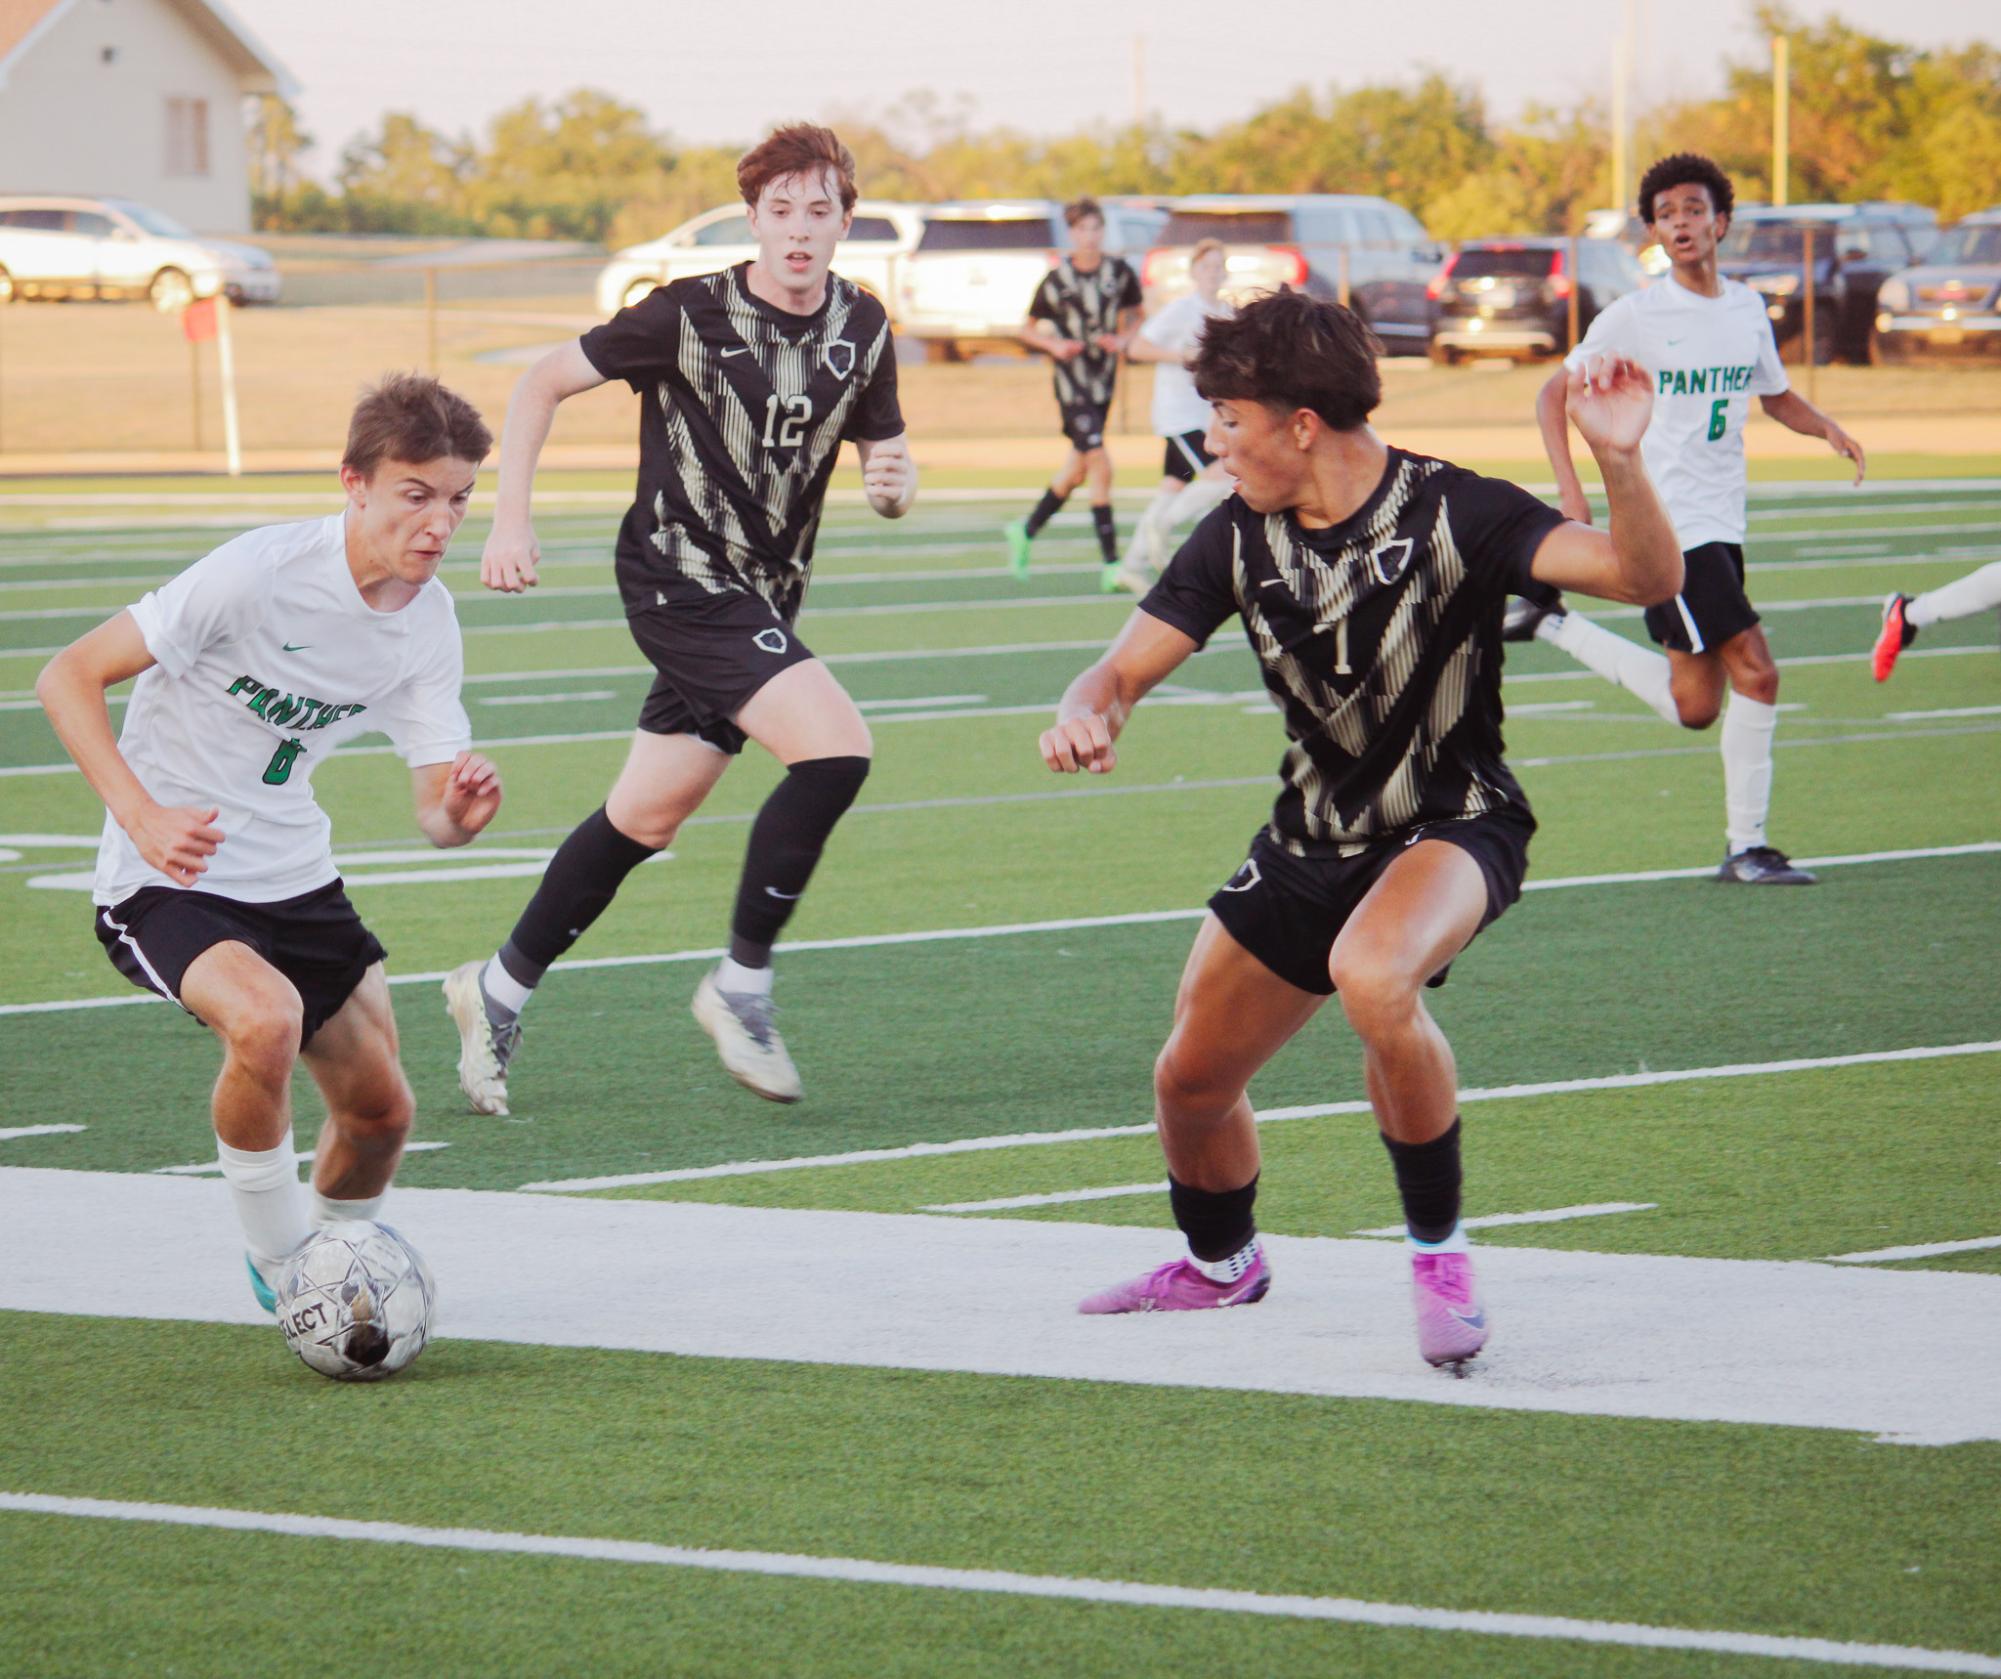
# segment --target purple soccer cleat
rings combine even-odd
[[[1417,1252],[1412,1255],[1413,1292],[1421,1357],[1435,1367],[1450,1366],[1456,1376],[1464,1377],[1467,1363],[1482,1350],[1489,1336],[1488,1320],[1476,1292],[1470,1255],[1464,1252]]]
[[[1098,1314],[1209,1309],[1254,1303],[1265,1297],[1271,1283],[1271,1269],[1261,1246],[1250,1269],[1233,1283],[1218,1283],[1203,1275],[1187,1258],[1181,1258],[1082,1300],[1077,1308],[1081,1314]]]

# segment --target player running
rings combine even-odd
[[[1993,562],[1939,588],[1914,596],[1893,592],[1885,601],[1882,627],[1872,653],[1872,671],[1877,682],[1888,680],[1902,652],[1914,642],[1922,626],[1969,617],[2001,606],[2001,562]]]
[[[752,825],[725,959],[697,985],[692,1008],[733,1079],[779,1103],[799,1100],[803,1086],[773,1020],[771,949],[803,893],[833,829],[870,772],[872,736],[855,703],[796,633],[828,482],[844,438],[857,442],[867,500],[881,517],[899,518],[912,506],[917,482],[904,437],[889,324],[878,300],[828,269],[857,201],[853,156],[828,128],[783,126],[740,160],[737,174],[759,255],[724,272],[676,281],[541,359],[515,387],[504,432],[495,522],[481,565],[487,587],[514,593],[535,586],[539,556],[530,514],[535,467],[560,403],[616,378],[642,396],[638,493],[616,539],[616,570],[630,631],[658,674],[642,707],[626,761],[605,802],[565,839],[510,935],[491,959],[466,963],[446,978],[445,997],[461,1037],[460,1084],[477,1112],[506,1114],[508,1068],[519,1042],[519,1016],[549,967],[598,919],[631,871],[668,845],[750,739],[787,768]]]
[[[136,985],[173,999],[220,1038],[225,1058],[211,1103],[220,1161],[245,1237],[252,1290],[270,1311],[280,1264],[319,1224],[376,1217],[410,1130],[414,1103],[400,1063],[381,945],[346,898],[310,778],[341,742],[369,730],[385,731],[411,769],[418,827],[436,847],[463,846],[488,825],[502,802],[497,771],[470,747],[470,726],[461,702],[462,647],[451,596],[436,575],[492,438],[473,407],[428,377],[389,377],[354,409],[340,476],[348,501],[341,514],[239,535],[57,654],[42,671],[36,691],[59,738],[107,809],[94,886],[97,935],[114,965]],[[302,1058],[327,1104],[308,1196],[302,1196],[290,1112],[291,1074]],[[122,731],[114,738],[104,694],[137,675]]]
[[[1073,245],[1038,285],[1020,338],[1024,346],[1050,357],[1062,431],[1071,446],[1060,470],[1027,518],[1004,527],[1011,571],[1019,578],[1028,575],[1032,540],[1081,484],[1089,481],[1094,525],[1102,559],[1101,587],[1106,593],[1119,589],[1117,540],[1111,505],[1113,467],[1103,441],[1118,372],[1118,358],[1128,344],[1143,298],[1138,276],[1121,258],[1104,253],[1105,221],[1100,204],[1087,196],[1068,204],[1063,212]]]
[[[1420,1354],[1433,1365],[1464,1365],[1489,1335],[1459,1215],[1462,1177],[1454,1056],[1421,999],[1468,943],[1519,896],[1534,819],[1501,754],[1501,624],[1506,596],[1535,581],[1643,605],[1670,599],[1682,581],[1682,557],[1639,455],[1653,397],[1646,371],[1613,355],[1569,375],[1568,414],[1596,455],[1612,501],[1609,532],[1573,523],[1517,487],[1385,445],[1367,422],[1382,393],[1371,334],[1353,313],[1333,303],[1283,291],[1209,324],[1193,373],[1214,411],[1208,442],[1239,490],[1196,529],[1100,661],[1072,683],[1040,748],[1053,771],[1107,773],[1133,706],[1238,614],[1290,736],[1276,808],[1241,866],[1214,895],[1181,979],[1173,1028],[1154,1070],[1157,1122],[1170,1173],[1169,1202],[1189,1255],[1082,1301],[1084,1313],[1201,1309],[1255,1303],[1271,1283],[1252,1215],[1261,1158],[1247,1082],[1335,993],[1363,1048],[1367,1088],[1402,1198],[1411,1247]]]
[[[1197,351],[1204,326],[1210,319],[1231,314],[1234,308],[1219,296],[1228,258],[1222,241],[1204,238],[1191,251],[1189,271],[1193,290],[1162,308],[1129,341],[1125,352],[1132,361],[1156,364],[1151,414],[1154,429],[1165,441],[1163,477],[1152,502],[1143,513],[1117,573],[1117,584],[1141,595],[1152,585],[1165,559],[1166,538],[1176,526],[1198,520],[1230,493],[1230,482],[1204,444],[1211,412],[1196,390],[1188,368]]]
[[[1812,885],[1816,879],[1767,842],[1780,674],[1744,587],[1746,472],[1742,433],[1753,393],[1767,414],[1793,431],[1821,438],[1854,463],[1857,485],[1865,472],[1864,450],[1841,427],[1789,387],[1760,294],[1719,274],[1715,255],[1735,202],[1730,179],[1707,157],[1679,153],[1653,164],[1640,183],[1639,210],[1672,260],[1670,275],[1609,305],[1538,397],[1537,415],[1566,516],[1588,523],[1589,505],[1571,458],[1564,415],[1568,372],[1596,355],[1619,354],[1647,368],[1657,380],[1654,418],[1644,440],[1646,459],[1685,550],[1686,584],[1672,601],[1648,608],[1645,626],[1665,658],[1564,609],[1554,591],[1540,591],[1509,615],[1508,640],[1544,639],[1643,700],[1666,721],[1700,731],[1724,716],[1720,742],[1725,784],[1726,850],[1718,881],[1770,885]]]

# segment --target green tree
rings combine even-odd
[[[413,114],[393,112],[385,115],[378,134],[359,138],[344,149],[335,177],[347,208],[348,229],[359,232],[455,233],[475,231],[467,200],[467,188],[476,164],[470,147],[426,128]]]
[[[577,89],[546,106],[533,98],[503,112],[491,124],[487,146],[479,155],[469,194],[472,210],[487,231],[517,235],[603,241],[622,207],[631,201],[661,194],[670,163],[663,142],[649,130],[642,112],[594,89]]]
[[[287,209],[299,181],[298,159],[313,147],[315,141],[298,127],[297,114],[288,102],[278,95],[262,94],[249,101],[247,144],[254,224],[261,228],[283,228]]]

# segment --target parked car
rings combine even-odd
[[[1651,226],[1630,210],[1614,208],[1586,211],[1582,232],[1585,238],[1617,240],[1632,254],[1649,281],[1665,274],[1672,265],[1671,260],[1654,235]]]
[[[897,313],[898,330],[923,342],[932,359],[957,360],[971,344],[1015,341],[1042,278],[1072,243],[1059,203],[1053,200],[955,201],[927,208],[917,247],[903,267]],[[1166,212],[1150,201],[1110,198],[1099,200],[1106,217],[1105,251],[1138,266],[1144,252],[1166,220]]]
[[[1235,300],[1287,284],[1321,297],[1338,298],[1345,284],[1348,300],[1393,354],[1421,352],[1428,342],[1431,304],[1425,288],[1447,253],[1409,212],[1383,198],[1346,195],[1214,196],[1177,200],[1155,249],[1148,253],[1142,279],[1151,300],[1162,303],[1188,290],[1188,252],[1202,238],[1219,238],[1227,248],[1224,295]]]
[[[1851,205],[1742,206],[1736,213],[1718,251],[1720,271],[1762,293],[1782,353],[1803,354],[1805,253],[1809,231],[1812,235],[1816,363],[1840,357],[1858,363],[1867,359],[1878,290],[1891,274],[1923,260],[1938,236],[1936,212],[1922,206],[1875,202]]]
[[[1614,300],[1649,283],[1632,253],[1617,240],[1580,238],[1576,242],[1576,273],[1570,272],[1570,240],[1558,237],[1466,240],[1448,260],[1426,288],[1435,305],[1429,341],[1431,359],[1445,364],[1484,355],[1533,358],[1564,353],[1569,347],[1569,302],[1575,291],[1580,340],[1598,314]]]
[[[280,293],[280,279],[268,253],[256,246],[198,236],[168,215],[129,200],[91,196],[0,194],[0,304],[18,298],[150,298],[161,310],[179,309],[195,299],[226,293],[233,303],[275,303]]]
[[[656,287],[685,277],[712,273],[755,257],[757,250],[744,205],[740,202],[706,211],[656,239],[615,252],[598,278],[596,301],[605,316],[641,299]],[[893,314],[899,266],[913,248],[922,225],[921,206],[863,199],[857,202],[848,236],[836,246],[832,270],[875,294]]]
[[[2001,206],[1966,217],[1940,237],[1920,266],[1904,269],[1884,282],[1877,294],[1877,310],[1870,342],[1872,361],[1894,361],[1918,355],[2001,355]]]

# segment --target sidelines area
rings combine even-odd
[[[480,1553],[565,1558],[621,1564],[1341,1623],[1484,1636],[1751,1656],[1837,1665],[1985,1676],[2001,1675],[2001,1659],[1973,1652],[1485,1611],[1459,1611],[1404,1604],[880,1562],[859,1558],[677,1547],[630,1540],[429,1527],[298,1514],[66,1497],[0,1491],[0,1510],[84,1519],[144,1523]]]

